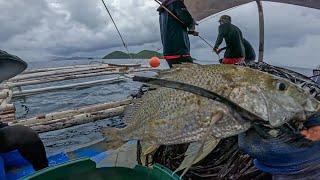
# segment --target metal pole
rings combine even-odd
[[[263,8],[261,0],[256,0],[257,6],[258,6],[259,18],[259,53],[258,60],[259,62],[263,62],[264,56],[264,15]]]

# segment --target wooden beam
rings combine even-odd
[[[114,67],[111,67],[107,65],[101,65],[103,66],[95,67],[89,67],[76,69],[66,70],[51,71],[47,72],[41,72],[37,73],[25,74],[19,75],[15,77],[10,79],[9,81],[14,82],[12,81],[17,81],[34,78],[42,77],[46,76],[59,75],[73,73],[86,71],[99,70],[103,70],[114,69]]]
[[[122,114],[125,108],[125,106],[120,106],[120,107],[109,109],[108,110],[91,113],[77,115],[73,117],[70,117],[62,119],[41,123],[35,125],[30,126],[32,129],[39,133],[41,133],[63,129],[74,126],[88,123],[113,117],[118,116]]]
[[[43,93],[52,92],[69,89],[76,88],[83,88],[98,85],[105,84],[118,83],[126,80],[126,78],[121,77],[117,77],[115,78],[105,79],[87,82],[71,84],[59,86],[55,86],[43,88],[27,90],[19,92],[20,91],[14,92],[13,91],[13,96],[14,98],[21,97],[29,96],[38,94]]]
[[[2,89],[4,90],[0,91],[0,99],[4,99],[8,97],[9,95],[9,89]]]
[[[47,77],[40,79],[36,79],[18,82],[8,82],[8,83],[3,85],[3,87],[9,88],[25,86],[40,84],[62,81],[75,79],[79,79],[83,78],[103,76],[107,75],[122,74],[137,72],[148,71],[152,71],[154,70],[150,68],[146,68],[144,69],[140,69],[124,71],[123,72],[118,70],[112,71],[107,71],[95,72],[87,74],[81,74],[69,75],[59,76]],[[0,88],[2,87],[0,84]]]
[[[50,68],[34,69],[29,70],[25,71],[22,73],[20,74],[28,74],[35,73],[44,72],[55,71],[59,70],[74,69],[82,68],[93,67],[97,67],[103,65],[101,64],[94,64],[92,65],[80,65],[68,66],[62,67]]]
[[[56,112],[51,113],[44,115],[42,115],[35,117],[29,119],[19,120],[16,121],[11,123],[11,125],[19,124],[20,125],[30,125],[42,122],[44,122],[58,119],[62,119],[66,117],[82,114],[95,112],[109,109],[127,105],[131,103],[131,99],[124,99],[126,100],[112,102],[94,105],[89,106],[71,110]]]

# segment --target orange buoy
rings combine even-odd
[[[150,66],[154,68],[156,68],[160,66],[160,59],[157,57],[152,57],[149,62]]]

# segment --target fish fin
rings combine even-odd
[[[179,71],[179,69],[173,68],[172,69],[160,71],[157,76],[154,77],[161,78],[165,78],[173,74],[174,73]]]
[[[172,67],[175,68],[186,68],[198,66],[200,64],[190,63],[184,63],[180,64],[173,64]]]
[[[110,140],[106,145],[108,150],[115,150],[119,148],[124,144],[127,143],[121,137],[121,135],[119,133],[120,130],[116,128],[103,128],[102,131],[103,136],[108,139],[110,139]]]
[[[132,118],[134,117],[136,111],[140,108],[143,103],[144,102],[140,99],[134,99],[131,104],[127,105],[124,111],[124,113],[123,122],[127,124],[128,123],[132,122]]]
[[[161,71],[159,72],[157,77],[160,78],[164,78],[169,77],[176,73],[182,71],[180,70],[190,69],[190,67],[196,66],[196,64],[188,63],[184,63],[182,64],[175,64],[174,63],[173,68],[166,70]]]
[[[210,138],[210,140],[206,141],[204,144],[202,149],[201,150],[202,144],[201,142],[195,142],[190,144],[185,154],[185,157],[183,161],[180,165],[175,171],[175,173],[195,164],[199,162],[205,158],[211,152],[212,152],[219,142],[221,140],[214,138]],[[200,151],[202,152],[199,152]]]
[[[147,164],[151,161],[148,158],[149,155],[153,155],[159,147],[159,145],[152,144],[144,142],[140,142],[141,148],[141,153],[140,158],[143,165],[149,165]]]
[[[180,177],[182,180],[182,178],[187,172],[194,163],[204,152],[204,148],[209,137],[212,138],[209,140],[216,139],[216,138],[211,136],[210,133],[212,129],[212,128],[215,124],[218,121],[222,118],[224,114],[223,111],[219,111],[213,114],[212,115],[210,125],[205,134],[202,138],[201,142],[201,146],[200,147],[196,153],[192,155],[191,162],[186,163],[186,165],[185,169],[181,175]],[[216,143],[213,148],[217,145],[219,141],[216,141]],[[210,149],[209,147],[208,149]],[[177,172],[176,170],[175,172]]]

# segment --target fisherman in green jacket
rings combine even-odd
[[[234,64],[243,62],[245,59],[245,48],[243,42],[243,38],[241,30],[236,26],[231,23],[231,17],[227,15],[222,15],[219,21],[220,24],[219,29],[219,34],[216,41],[215,45],[214,50],[217,53],[221,52],[220,51],[219,47],[224,39],[226,43],[226,51],[224,55],[224,59],[222,61],[223,64]]]
[[[243,39],[243,43],[245,50],[245,55],[246,53],[245,60],[246,63],[255,61],[256,59],[256,54],[253,47],[252,46],[244,37]],[[227,47],[226,47],[219,49],[220,50],[216,53],[220,54],[220,52],[227,49]],[[223,60],[223,59],[218,60],[220,61],[221,64]]]

